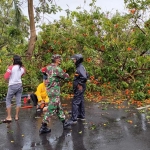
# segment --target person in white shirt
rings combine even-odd
[[[13,65],[9,66],[7,69],[6,73],[4,75],[5,80],[8,81],[8,90],[6,98],[7,117],[3,120],[1,121],[4,123],[10,123],[12,121],[11,112],[11,102],[14,95],[16,99],[16,110],[15,119],[16,121],[19,120],[19,112],[21,105],[21,98],[23,90],[22,83],[21,77],[22,79],[22,77],[25,73],[25,68],[23,66],[21,59],[21,57],[17,55],[14,55],[13,60]]]

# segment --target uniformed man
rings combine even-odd
[[[48,128],[47,125],[50,121],[51,117],[56,113],[59,118],[62,122],[63,124],[63,128],[65,129],[69,127],[70,127],[70,125],[66,120],[65,115],[62,108],[60,100],[60,82],[63,78],[65,80],[69,78],[69,75],[62,70],[59,66],[61,62],[61,56],[57,54],[56,54],[52,56],[52,64],[49,65],[43,68],[42,69],[41,71],[46,74],[47,74],[48,77],[46,86],[47,92],[48,95],[51,100],[50,101],[48,105],[48,107],[47,111],[44,116],[40,130],[39,129],[40,134],[45,133],[51,132],[51,129]]]

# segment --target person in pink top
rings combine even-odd
[[[19,118],[19,112],[21,105],[21,98],[23,90],[22,83],[21,77],[22,79],[22,77],[25,73],[25,68],[23,66],[21,59],[21,57],[17,55],[14,55],[13,60],[13,65],[9,66],[7,69],[6,73],[4,75],[5,80],[8,81],[8,89],[6,99],[7,116],[4,120],[1,121],[4,123],[10,123],[12,121],[11,112],[11,102],[14,95],[16,99],[16,109],[15,120],[17,121]]]

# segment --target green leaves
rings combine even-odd
[[[97,126],[95,126],[97,125],[93,123],[90,128],[91,130],[95,130]]]
[[[101,89],[104,93],[105,88],[98,87],[96,78],[101,77],[100,83],[103,84],[106,82],[114,82],[114,88],[112,89],[120,88],[124,90],[132,86],[139,92],[142,88],[139,89],[132,84],[140,75],[147,73],[140,68],[144,65],[147,69],[147,65],[148,59],[141,57],[141,53],[143,53],[143,49],[147,49],[147,37],[132,23],[130,21],[133,16],[127,15],[122,15],[118,13],[114,14],[110,19],[106,14],[100,12],[98,7],[95,6],[95,0],[90,5],[95,8],[90,14],[86,11],[80,12],[75,11],[71,12],[71,15],[66,18],[61,16],[60,20],[48,26],[45,26],[42,34],[42,38],[47,41],[47,36],[50,40],[45,45],[43,51],[50,46],[54,50],[50,52],[61,53],[64,59],[64,60],[61,66],[72,76],[74,69],[73,65],[69,60],[68,62],[69,57],[75,53],[79,53],[83,54],[84,58],[84,64],[88,71],[90,75],[95,77],[95,80],[88,82],[87,89],[92,92]],[[49,57],[43,57],[47,59]]]
[[[144,100],[146,96],[147,95],[142,92],[139,92],[134,95],[134,99],[139,100]]]
[[[94,91],[100,91],[104,94],[111,90],[114,91],[118,88],[123,90],[130,88],[134,91],[135,98],[142,99],[148,97],[148,92],[144,85],[150,82],[149,75],[149,71],[150,61],[148,52],[150,48],[150,39],[149,20],[146,21],[139,10],[143,7],[143,12],[149,4],[149,1],[141,1],[135,0],[134,2],[130,0],[125,0],[125,2],[130,9],[128,14],[122,14],[118,12],[115,14],[100,11],[100,8],[96,6],[96,0],[93,0],[90,4],[91,11],[89,12],[85,10],[81,11],[73,11],[66,9],[67,17],[63,16],[58,20],[56,20],[52,23],[48,24],[44,24],[40,26],[41,30],[38,34],[38,38],[31,62],[28,62],[23,58],[28,74],[24,79],[24,84],[31,84],[36,86],[41,78],[40,68],[50,63],[52,54],[57,53],[63,56],[63,61],[61,66],[70,76],[71,81],[73,78],[75,69],[74,65],[70,60],[70,56],[76,53],[81,53],[84,57],[84,65],[91,77],[87,83],[87,91],[93,92]],[[22,21],[18,30],[15,26],[15,20],[11,19],[15,17],[15,12],[12,8],[11,3],[6,7],[5,1],[0,1],[1,12],[0,19],[2,24],[0,24],[0,33],[2,37],[0,41],[0,57],[3,63],[0,64],[0,69],[4,72],[5,68],[11,61],[10,57],[5,57],[9,52],[24,55],[27,48],[27,42],[26,37],[28,37],[28,19],[22,16]],[[56,13],[62,9],[60,7],[48,1],[40,0],[40,5],[35,10],[37,15],[41,13]],[[70,87],[66,83],[61,89],[66,92],[72,92]],[[107,85],[110,81],[112,86]],[[17,0],[16,6],[18,6],[18,2]],[[141,81],[141,83],[137,82]],[[106,85],[108,86],[101,86]]]
[[[17,0],[13,0],[14,4],[15,12],[15,19],[14,17],[17,28],[18,27],[19,27],[21,22],[22,12],[20,7],[19,6],[19,1]]]

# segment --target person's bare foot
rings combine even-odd
[[[12,120],[12,118],[10,117],[6,117],[7,120]]]
[[[43,112],[46,112],[48,108],[48,106],[43,108]]]
[[[17,116],[15,116],[15,121],[18,121],[19,119],[19,117]]]

